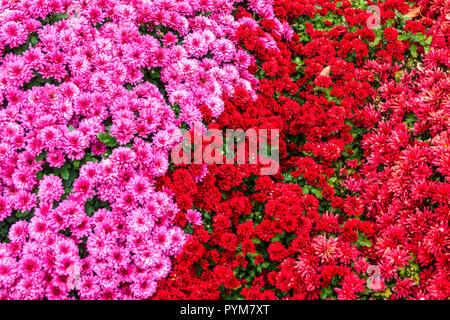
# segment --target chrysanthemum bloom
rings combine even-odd
[[[61,178],[57,176],[53,175],[46,176],[39,182],[39,186],[38,197],[41,202],[45,202],[50,203],[56,200],[57,202],[64,193],[64,191]]]
[[[196,210],[188,210],[186,213],[186,219],[191,223],[194,225],[202,225],[202,216],[200,212]]]
[[[191,125],[202,120],[201,104],[211,109],[212,117],[218,117],[224,109],[223,93],[233,96],[235,83],[250,91],[253,98],[257,80],[247,70],[249,57],[241,50],[238,67],[234,67],[238,43],[233,40],[239,24],[230,14],[234,9],[232,0],[218,3],[179,1],[173,6],[157,2],[131,3],[120,1],[113,6],[89,4],[78,10],[76,18],[68,7],[70,19],[44,24],[40,22],[50,14],[65,12],[65,7],[59,0],[48,3],[38,0],[23,8],[19,3],[9,3],[7,12],[0,18],[0,50],[9,49],[0,62],[0,100],[7,104],[0,112],[0,170],[2,174],[2,193],[0,197],[0,221],[12,214],[33,214],[29,222],[21,221],[10,228],[10,242],[5,246],[18,262],[0,266],[0,295],[20,299],[68,299],[70,291],[77,290],[81,299],[138,299],[150,297],[156,289],[157,281],[167,276],[171,268],[171,258],[178,255],[189,237],[181,228],[173,226],[173,220],[180,210],[174,202],[174,193],[165,186],[156,192],[155,179],[168,173],[170,149],[181,140],[178,128],[183,121]],[[154,26],[163,25],[172,31],[153,34],[141,28],[143,23]],[[15,49],[28,39],[31,33],[30,46],[19,55]],[[200,181],[205,177],[207,169],[203,166],[193,179]],[[76,270],[78,284],[74,285],[71,270]],[[195,12],[217,12],[206,17]],[[173,111],[175,102],[179,105],[180,115]],[[197,224],[202,220],[198,217],[191,221]],[[1,263],[10,261],[2,255]],[[158,86],[150,83],[157,79]],[[12,268],[22,272],[10,272]]]

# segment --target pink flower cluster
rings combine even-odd
[[[0,244],[0,297],[18,299],[64,299],[76,297],[83,299],[141,299],[149,297],[155,292],[158,280],[167,276],[171,268],[170,258],[180,253],[188,236],[171,222],[178,211],[170,190],[156,190],[154,178],[165,175],[169,167],[169,152],[181,138],[179,127],[183,122],[191,125],[203,119],[199,106],[207,106],[213,117],[219,116],[224,108],[222,94],[233,95],[235,87],[242,87],[255,97],[256,80],[248,70],[255,60],[238,46],[235,34],[240,25],[256,23],[247,17],[236,22],[232,14],[236,0],[197,1],[146,0],[128,1],[108,0],[86,1],[58,0],[24,0],[19,1],[0,1],[0,102],[4,106],[0,111],[0,221],[13,218],[19,214],[29,217],[13,224],[9,231],[9,243]],[[279,35],[289,36],[289,27],[278,22]],[[190,211],[189,219],[200,225],[201,217]],[[275,40],[267,38],[266,47],[274,47]],[[94,212],[87,213],[85,207],[94,207]],[[251,1],[253,6],[262,7],[259,2]],[[179,106],[179,115],[172,109]]]

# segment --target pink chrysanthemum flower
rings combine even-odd
[[[194,225],[202,225],[202,216],[200,212],[196,210],[187,210],[186,215],[186,219],[191,223]]]
[[[51,203],[52,201],[59,200],[64,193],[64,191],[61,178],[57,176],[52,175],[48,175],[43,178],[39,183],[38,197],[41,202],[47,202]]]

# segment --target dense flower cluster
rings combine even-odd
[[[422,0],[413,3],[397,0],[374,3],[369,1],[297,0],[132,0],[38,0],[0,1],[0,298],[13,299],[442,299],[450,298],[450,202],[449,40],[450,12],[448,1]],[[280,143],[269,147],[279,152],[279,172],[264,176],[264,164],[173,163],[171,153],[182,139],[184,128],[194,136],[193,129],[277,129]]]
[[[448,223],[450,218],[450,185],[449,181],[450,155],[449,151],[450,125],[449,119],[450,77],[446,71],[450,65],[449,32],[449,23],[448,16],[437,16],[431,11],[424,8],[423,13],[428,17],[434,17],[437,23],[428,31],[433,37],[430,52],[425,57],[422,66],[402,75],[398,82],[385,75],[379,77],[387,79],[378,90],[379,100],[376,107],[379,124],[365,136],[362,142],[365,160],[360,170],[360,176],[348,179],[346,183],[349,189],[360,194],[367,208],[366,215],[376,223],[376,239],[372,258],[377,260],[380,265],[382,284],[395,281],[395,296],[399,298],[408,297],[443,299],[450,297],[450,268],[449,259],[450,231]],[[411,256],[415,257],[415,263],[421,267],[420,280],[415,282],[410,278],[400,279],[394,274],[398,269],[404,267]],[[385,290],[384,284],[379,290]]]
[[[257,80],[248,70],[255,60],[238,46],[235,34],[239,26],[256,24],[251,18],[238,21],[231,15],[234,1],[73,1],[69,0],[39,1],[25,1],[1,2],[0,21],[0,99],[3,105],[0,115],[0,217],[3,242],[0,251],[0,297],[17,299],[65,299],[76,295],[83,299],[148,298],[154,293],[157,281],[167,276],[171,268],[170,257],[179,254],[188,236],[171,222],[179,209],[173,202],[173,193],[169,190],[154,190],[154,179],[165,174],[169,168],[169,152],[181,138],[179,127],[183,123],[189,125],[202,120],[201,107],[206,107],[213,118],[223,111],[223,93],[233,96],[236,85],[253,95]],[[279,24],[279,32],[283,33],[288,26]],[[272,39],[267,37],[266,46],[271,46]],[[194,213],[188,219],[200,219]]]
[[[442,299],[450,297],[448,271],[449,235],[448,226],[449,216],[447,136],[448,132],[448,23],[448,8],[423,1],[421,20],[409,20],[416,11],[401,1],[380,4],[382,26],[374,30],[367,27],[370,12],[352,7],[350,3],[318,2],[274,1],[275,14],[290,23],[296,32],[289,43],[275,36],[279,52],[262,48],[260,39],[272,30],[273,24],[270,19],[261,19],[257,28],[242,27],[238,34],[242,46],[254,55],[259,66],[255,73],[260,79],[257,101],[252,101],[246,92],[237,92],[231,100],[226,98],[225,113],[209,126],[224,128],[280,128],[281,172],[275,176],[258,176],[259,170],[248,165],[211,165],[205,180],[194,188],[186,182],[183,200],[203,212],[204,226],[193,226],[193,235],[178,258],[170,277],[159,288],[156,297],[162,299],[244,298],[249,299],[328,299],[411,298]],[[195,171],[194,167],[175,169],[171,179],[165,178],[164,184],[171,189],[177,175]],[[424,55],[423,66],[415,69],[413,60]],[[191,226],[180,215],[179,224],[190,230]],[[242,7],[236,16],[251,16]]]

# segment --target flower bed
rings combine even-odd
[[[109,1],[36,0],[0,3],[0,101],[4,101],[0,116],[0,297],[7,299],[444,299],[450,297],[449,260],[449,91],[449,7],[445,2],[421,1],[411,6],[401,0],[382,3],[278,0],[272,1]],[[268,148],[279,153],[278,172],[264,175],[265,157],[259,157],[256,164],[174,163],[172,150],[182,141],[184,130],[195,136],[194,127],[204,130],[279,130],[279,143]]]

